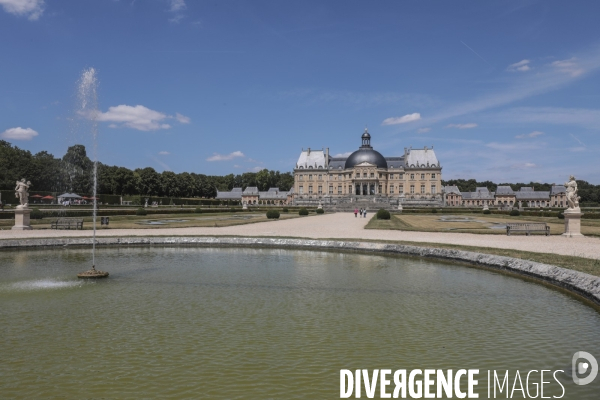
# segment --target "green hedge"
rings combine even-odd
[[[266,217],[269,219],[278,219],[280,218],[280,214],[279,211],[275,210],[268,210],[266,214]]]
[[[391,217],[390,212],[387,210],[383,209],[379,209],[376,214],[376,218],[382,220],[389,220]]]
[[[318,208],[317,210],[316,208],[316,214],[324,214],[324,210],[322,208]]]
[[[301,216],[305,216],[308,215],[308,210],[305,208],[301,208],[299,211],[299,215]]]

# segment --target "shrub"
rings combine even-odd
[[[301,216],[305,216],[308,215],[308,210],[305,208],[301,208],[299,211],[299,215]]]
[[[32,219],[42,219],[44,216],[43,212],[40,211],[39,208],[34,208],[31,210],[30,217]]]
[[[267,218],[270,219],[279,219],[280,215],[279,211],[275,210],[268,210],[266,214]]]
[[[491,214],[491,211],[488,209],[484,210],[483,209],[483,214]]]
[[[434,209],[431,209],[431,213],[438,213],[438,210],[436,208],[432,208]]]
[[[558,219],[564,219],[565,217],[564,218],[564,214],[565,213],[561,212],[558,214]]]
[[[202,209],[199,207],[198,207],[195,209],[195,213],[202,213]]]
[[[520,214],[519,210],[514,209],[510,211],[509,215],[512,216],[519,216]]]
[[[324,214],[324,210],[321,208],[317,209],[316,208],[316,213],[319,214]]]
[[[288,208],[283,208],[283,210],[281,210],[285,213],[288,213],[289,212]]]
[[[376,214],[377,219],[385,220],[389,220],[391,217],[390,212],[384,209],[379,209]]]
[[[141,207],[136,210],[136,215],[139,216],[146,216],[147,214],[147,210],[145,208]]]

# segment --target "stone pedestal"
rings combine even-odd
[[[579,237],[583,236],[580,231],[581,223],[580,224],[582,214],[579,208],[575,209],[569,209],[564,212],[565,228],[565,232],[562,236],[575,237]]]
[[[15,224],[12,228],[12,230],[31,230],[30,221],[30,217],[31,209],[26,207],[18,206],[15,210]]]
[[[248,209],[248,205],[245,203],[243,203],[243,207],[242,208],[243,210],[247,210]]]

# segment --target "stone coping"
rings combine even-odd
[[[173,237],[96,237],[96,246],[124,246],[151,245],[168,246],[179,245],[253,247],[351,251],[406,255],[441,259],[464,262],[489,268],[514,273],[536,279],[564,288],[600,305],[600,277],[551,265],[516,258],[459,250],[390,244],[386,243],[282,238],[250,237],[193,237],[177,236]],[[93,238],[41,238],[31,239],[0,240],[0,249],[15,249],[47,247],[91,246]]]

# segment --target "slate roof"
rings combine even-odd
[[[326,163],[325,152],[322,150],[312,150],[308,149],[302,151],[296,164],[296,168],[301,168],[305,169],[310,168],[325,168]]]
[[[405,158],[406,158],[405,163],[406,168],[427,167],[440,167],[440,164],[434,152],[433,148],[430,149],[426,147],[423,149],[408,149]]]
[[[248,187],[243,191],[243,195],[258,195],[259,193],[259,191],[257,187]]]
[[[496,193],[496,195],[515,195],[515,193],[510,186],[497,186]]]
[[[449,186],[444,186],[444,187],[443,191],[448,194],[453,193],[451,194],[461,195],[461,193],[456,185],[453,185]]]
[[[553,185],[550,192],[550,195],[554,195],[562,193],[566,193],[566,189],[565,186],[561,185]]]
[[[519,191],[515,192],[517,200],[525,201],[530,200],[549,200],[550,195],[550,191],[535,191],[530,187],[522,187]]]

